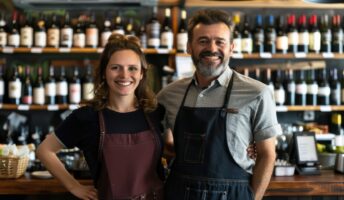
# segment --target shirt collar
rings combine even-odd
[[[222,86],[227,87],[229,83],[231,77],[233,73],[233,70],[228,67],[224,70],[224,71],[218,78],[211,82],[211,84],[207,87],[209,88],[213,86],[214,84],[218,84]],[[196,87],[198,84],[197,79],[195,73],[193,76],[193,82],[195,85]]]

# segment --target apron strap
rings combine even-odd
[[[100,135],[98,151],[98,162],[99,160],[100,164],[103,159],[102,152],[104,141],[105,129],[105,125],[103,113],[101,110],[98,113],[99,119],[100,131]]]

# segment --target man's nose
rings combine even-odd
[[[211,52],[216,52],[217,51],[217,47],[216,42],[215,40],[211,40],[209,43],[208,47]]]

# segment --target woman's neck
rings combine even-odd
[[[136,110],[137,110],[138,106],[137,107],[137,102],[136,98],[124,98],[120,97],[118,98],[109,98],[107,105],[107,108],[114,111],[123,113],[128,112],[132,112]]]

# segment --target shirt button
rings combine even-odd
[[[203,94],[199,94],[199,97],[204,97],[204,95]]]

